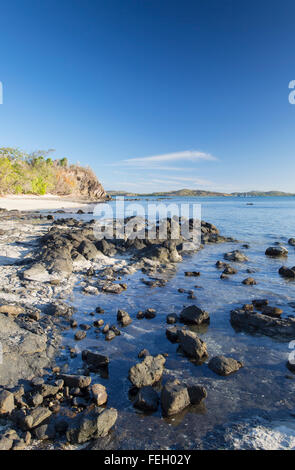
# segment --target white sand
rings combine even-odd
[[[46,210],[53,210],[64,209],[62,210],[76,209],[80,208],[86,212],[89,210],[93,209],[94,204],[85,203],[80,201],[77,202],[65,199],[61,197],[51,195],[41,196],[26,195],[24,196],[14,196],[0,197],[0,207],[9,210],[15,210],[15,209],[23,211]]]

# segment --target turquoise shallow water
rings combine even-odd
[[[220,426],[262,418],[271,426],[280,419],[295,438],[293,413],[294,403],[295,381],[287,377],[286,361],[290,352],[287,342],[277,341],[268,337],[235,332],[229,321],[230,310],[255,298],[269,298],[270,304],[282,307],[286,316],[295,314],[289,302],[295,302],[295,282],[283,280],[277,273],[284,261],[265,257],[264,251],[277,240],[289,248],[289,254],[286,265],[295,266],[295,249],[287,244],[288,237],[295,236],[295,198],[192,198],[188,200],[183,198],[172,202],[200,202],[202,206],[202,219],[214,223],[223,234],[238,239],[240,243],[229,243],[207,246],[197,254],[187,256],[164,288],[151,289],[141,283],[142,273],[126,276],[124,280],[128,285],[127,291],[117,296],[103,294],[85,297],[77,285],[72,301],[77,308],[76,317],[80,323],[92,323],[94,318],[89,315],[98,305],[105,309],[104,320],[108,323],[116,323],[117,308],[128,310],[134,322],[124,329],[122,335],[110,343],[104,342],[104,335],[89,331],[86,339],[79,343],[80,350],[87,348],[108,354],[111,360],[108,377],[93,376],[93,380],[97,380],[105,384],[109,393],[109,404],[119,409],[119,419],[113,437],[113,445],[119,448],[176,448],[181,449],[230,447],[230,443],[225,444],[220,437]],[[163,419],[160,411],[149,415],[144,415],[134,410],[128,396],[129,387],[128,368],[138,361],[137,354],[143,348],[147,348],[151,353],[168,352],[164,381],[173,377],[186,381],[202,384],[207,388],[208,398],[202,406],[189,408],[172,419]],[[209,370],[207,363],[197,367],[177,351],[177,345],[170,343],[165,337],[166,315],[173,312],[179,313],[184,306],[195,303],[210,312],[211,324],[199,333],[206,342],[210,356],[221,354],[228,355],[244,362],[245,367],[235,374],[226,378],[219,377]],[[216,261],[223,258],[224,253],[233,249],[242,249],[242,243],[249,243],[250,248],[245,251],[250,261],[244,264],[232,263],[238,270],[238,274],[225,281],[220,279],[220,271],[215,268]],[[149,307],[156,308],[157,316],[152,320],[136,320],[136,313]],[[253,275],[257,281],[257,286],[245,286],[241,282],[247,275],[246,268],[254,268],[258,271]],[[195,290],[196,300],[188,300],[187,295],[178,293],[179,287]],[[186,270],[197,270],[202,273],[198,279],[184,277]],[[70,370],[77,370],[81,365],[80,359],[74,359],[70,361]],[[67,331],[64,342],[69,345],[73,345],[73,331]],[[170,204],[172,199],[162,200],[162,203]],[[81,215],[83,219],[91,216]]]

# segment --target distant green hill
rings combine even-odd
[[[273,196],[282,197],[291,196],[295,196],[295,194],[293,193],[288,193],[280,191],[265,191],[267,192],[259,191],[251,191],[249,192],[238,192],[232,193],[232,196],[243,197],[255,197],[259,196],[268,197]]]
[[[200,190],[184,189],[180,190],[165,192],[142,193],[133,193],[121,191],[107,191],[108,195],[113,196],[126,196],[130,197],[134,196],[157,197],[173,197],[178,196],[178,197],[209,196],[230,196],[230,194],[224,193],[215,192]]]
[[[133,193],[125,191],[107,191],[108,195],[115,197],[116,196],[136,197],[140,196],[145,197],[211,197],[255,197],[259,196],[264,197],[276,196],[278,197],[295,196],[295,193],[288,193],[280,191],[265,191],[267,192],[260,191],[238,192],[229,193],[225,193],[210,191],[200,190],[183,189],[179,190],[164,192],[142,193]]]

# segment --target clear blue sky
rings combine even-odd
[[[55,148],[57,157],[68,156],[70,161],[92,166],[106,189],[123,189],[142,192],[187,187],[223,191],[262,189],[275,189],[295,192],[295,106],[288,102],[288,83],[295,78],[295,0],[38,0],[2,0],[1,6],[0,51],[0,77],[4,90],[4,101],[0,108],[0,146],[16,146],[28,151]]]

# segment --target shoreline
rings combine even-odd
[[[0,197],[0,207],[8,211],[11,210],[28,211],[32,212],[36,211],[76,209],[82,208],[86,210],[89,208],[90,211],[94,205],[105,202],[105,200],[99,200],[95,201],[72,198],[67,198],[63,196],[48,195],[42,196],[28,195],[24,196],[11,195],[13,196],[8,196]]]
[[[181,243],[154,243],[135,242],[97,241],[93,236],[93,221],[84,219],[55,217],[37,212],[2,212],[0,216],[0,241],[2,252],[0,271],[1,288],[0,293],[0,340],[4,347],[4,361],[0,369],[0,394],[14,394],[14,408],[7,416],[0,413],[0,447],[38,449],[48,446],[52,449],[68,449],[83,444],[89,449],[129,449],[132,445],[154,447],[145,426],[154,431],[160,446],[178,442],[179,448],[184,449],[215,445],[207,435],[213,422],[219,427],[232,410],[233,400],[256,370],[256,354],[248,355],[251,339],[244,344],[230,324],[230,309],[236,307],[234,313],[244,317],[242,329],[247,332],[248,314],[236,300],[229,306],[224,296],[232,283],[250,303],[256,291],[241,282],[251,266],[251,248],[234,239],[221,236],[214,225],[202,221],[202,245],[209,245],[207,249],[198,251],[198,258],[182,253]],[[256,422],[247,411],[252,402],[251,388],[243,395],[247,405],[234,404],[240,431],[229,421],[226,428],[227,438],[221,445],[230,448],[241,445],[249,449],[247,434],[254,428],[257,445],[262,435],[264,448],[269,444],[266,437],[267,422]],[[141,424],[144,411],[132,412],[138,392],[132,386],[140,380],[136,374],[130,381],[130,370],[136,371],[145,360],[148,353],[147,371],[152,362],[164,380],[152,384],[154,413],[145,415],[145,424],[137,437],[132,436],[132,428]],[[203,404],[186,403],[186,407],[163,419],[163,405],[160,399],[163,388],[176,379],[180,381],[180,394],[192,388],[206,396]],[[208,360],[217,354],[232,355],[236,357],[234,378],[219,381],[217,373],[210,369]],[[115,429],[103,439],[90,431],[85,438],[75,430],[81,429],[91,410],[99,414],[89,415],[96,421],[102,411],[108,429]],[[218,310],[225,304],[228,317],[225,343],[219,337]],[[253,312],[250,318],[263,321],[259,329],[268,327],[270,318],[280,329],[287,320],[275,319]],[[187,325],[182,317],[184,305],[196,306],[185,313],[203,324]],[[280,397],[281,391],[264,387],[269,406]],[[293,397],[292,380],[285,379],[284,394]],[[201,428],[186,428],[196,411]],[[283,363],[281,350],[271,352],[271,359]],[[197,356],[192,358],[188,340],[195,343]],[[221,290],[217,302],[211,299],[212,283],[214,292]],[[226,411],[221,417],[216,406],[218,399]],[[256,389],[262,379],[259,370],[255,385],[255,395],[259,401]],[[272,432],[273,439],[284,437],[275,428]],[[36,415],[43,417],[39,424],[30,424]],[[275,377],[270,370],[268,379],[273,385]],[[280,419],[287,415],[286,409],[280,409]],[[177,431],[169,427],[174,421],[178,423]],[[13,306],[12,311],[3,311],[4,306]],[[264,398],[260,408],[261,413],[265,407]],[[208,311],[213,321],[208,323]],[[197,307],[206,306],[206,311]],[[243,425],[243,414],[247,422]]]

